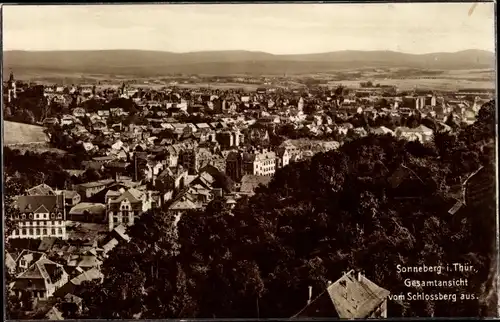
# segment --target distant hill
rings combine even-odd
[[[14,70],[23,73],[38,73],[42,74],[57,73],[103,74],[143,76],[142,77],[167,75],[172,73],[225,75],[236,74],[295,74],[367,67],[402,67],[449,70],[461,69],[495,68],[495,55],[491,52],[479,50],[469,50],[452,53],[435,53],[418,55],[387,51],[342,51],[313,54],[289,55],[276,55],[262,52],[242,51],[215,51],[180,53],[153,51],[129,50],[103,50],[100,51],[4,51],[4,68]]]

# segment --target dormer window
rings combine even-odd
[[[26,214],[22,214],[21,217],[22,219],[26,219]]]
[[[29,219],[33,219],[33,215],[31,212],[29,215]]]
[[[57,214],[57,219],[62,219],[62,214],[60,213]]]
[[[51,219],[55,219],[55,215],[53,212],[50,216]]]

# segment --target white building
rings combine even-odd
[[[151,193],[142,192],[134,188],[131,188],[127,190],[121,189],[118,191],[109,190],[106,194],[107,217],[108,219],[109,231],[112,231],[116,227],[122,224],[126,226],[132,226],[137,219],[145,212],[151,209],[153,200],[152,199]]]
[[[63,239],[67,239],[66,228],[66,221],[65,198],[64,194],[59,195],[38,195],[22,196],[18,197],[16,205],[18,211],[12,216],[16,226],[10,238],[21,238],[36,239],[46,237],[55,237]]]

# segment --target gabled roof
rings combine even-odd
[[[380,306],[390,293],[388,290],[380,287],[361,274],[357,275],[352,269],[329,287],[294,317],[337,317],[345,319],[368,318],[375,309]],[[336,316],[331,316],[333,312],[336,312]]]
[[[20,275],[17,279],[14,285],[14,289],[19,289],[24,290],[28,289],[39,290],[46,290],[47,288],[46,283],[53,283],[57,282],[56,277],[54,274],[57,270],[63,270],[62,266],[50,260],[45,258],[41,258],[36,262],[28,268],[28,270]]]
[[[89,270],[85,271],[81,274],[72,279],[71,280],[70,282],[75,285],[80,285],[84,282],[86,281],[90,281],[103,278],[103,274],[96,268],[94,267]]]
[[[41,195],[39,196],[51,195],[55,195],[55,193],[51,187],[46,184],[41,184],[27,190],[26,193],[27,195],[34,196]]]
[[[109,201],[112,203],[119,203],[126,199],[131,203],[136,203],[141,201],[144,194],[144,193],[134,188],[129,188],[128,190],[121,194],[118,198],[112,199]]]
[[[33,255],[33,259],[35,262],[45,256],[45,253],[37,251],[33,251],[25,249],[20,253],[19,253],[15,259],[16,263],[17,262],[23,257],[26,255],[30,254]]]
[[[33,212],[39,210],[45,210],[40,207],[44,207],[47,212],[51,212],[62,211],[64,206],[64,201],[62,196],[50,195],[37,195],[35,196],[20,196],[17,200],[17,204],[21,213]]]

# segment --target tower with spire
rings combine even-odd
[[[17,97],[16,90],[16,83],[15,81],[13,72],[11,70],[8,82],[8,102],[10,103],[14,99]]]

